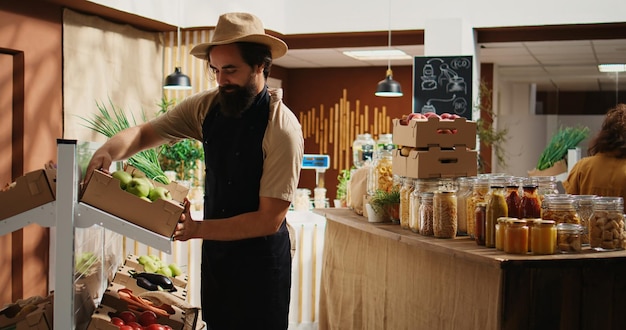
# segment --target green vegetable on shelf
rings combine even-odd
[[[579,126],[577,127],[562,127],[555,133],[550,142],[540,156],[536,168],[538,170],[544,170],[553,166],[557,162],[565,158],[569,149],[573,149],[581,142],[589,136],[589,127]]]

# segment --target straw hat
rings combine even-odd
[[[211,41],[207,43],[198,44],[191,50],[190,54],[201,59],[206,59],[206,51],[211,46],[229,44],[236,42],[250,42],[263,44],[269,47],[271,51],[273,59],[283,56],[287,51],[287,47],[286,43],[279,39],[265,33],[264,25],[259,18],[251,14],[245,13],[227,13],[220,16]]]

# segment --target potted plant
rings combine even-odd
[[[371,209],[375,215],[381,216],[382,221],[374,221],[370,220],[370,222],[382,222],[386,221],[399,222],[399,214],[400,194],[399,189],[394,188],[389,191],[379,189],[375,191],[374,195],[370,197],[368,204],[370,205]],[[368,217],[369,219],[369,212]]]

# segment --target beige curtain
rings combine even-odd
[[[63,26],[64,108],[64,138],[100,142],[105,140],[104,136],[83,126],[87,123],[80,118],[91,118],[99,111],[97,104],[102,104],[109,108],[113,105],[124,110],[130,118],[132,113],[137,123],[143,122],[143,113],[150,118],[154,117],[158,111],[163,94],[162,86],[163,80],[163,35],[159,33],[141,31],[128,25],[116,24],[94,16],[88,16],[65,9]]]

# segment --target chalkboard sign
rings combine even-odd
[[[414,58],[413,112],[418,113],[434,112],[438,114],[447,113],[456,114],[469,120],[473,119],[472,118],[472,56],[445,56],[431,57],[422,56]]]

